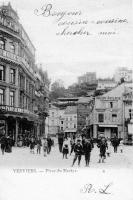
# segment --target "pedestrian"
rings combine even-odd
[[[37,150],[37,154],[40,154],[41,153],[41,149],[42,143],[40,138],[38,138],[37,142],[36,140]]]
[[[106,157],[105,153],[106,155],[107,144],[105,138],[102,138],[98,145],[98,147],[100,150],[99,159],[99,163],[102,163],[100,162],[104,163],[104,161]]]
[[[8,136],[7,135],[6,142],[5,152],[10,153],[12,152],[12,141],[10,137]]]
[[[50,136],[48,134],[47,141],[47,153],[48,155],[51,151],[52,144],[52,140]]]
[[[61,133],[59,134],[58,135],[58,140],[59,150],[62,154],[62,150],[64,139],[64,135],[65,134]]]
[[[114,148],[114,153],[117,153],[117,149],[119,145],[119,139],[115,136],[112,141],[112,144]]]
[[[92,148],[92,145],[90,139],[86,139],[86,142],[85,142],[83,150],[84,150],[85,160],[86,166],[89,166],[90,161],[90,157]]]
[[[123,153],[124,142],[123,139],[120,141],[119,147],[120,145],[120,152]]]
[[[36,146],[35,140],[32,136],[30,143],[30,152],[34,154],[35,144]]]
[[[78,166],[80,166],[81,159],[83,151],[83,147],[82,146],[81,141],[82,140],[78,139],[75,145],[74,149],[75,155],[73,160],[72,167],[73,167],[77,159],[78,159]]]
[[[94,148],[94,140],[91,136],[90,141],[92,148]]]
[[[43,138],[42,146],[43,146],[44,157],[48,156],[47,155],[47,150],[48,146],[47,142],[47,138]]]
[[[2,155],[4,155],[7,144],[7,141],[5,135],[3,135],[0,140],[1,145],[1,149]]]
[[[71,149],[70,151],[70,155],[73,153],[75,145],[75,140],[72,139],[70,143]]]
[[[108,138],[107,143],[107,151],[106,152],[108,157],[110,157],[111,153],[111,147],[112,145],[110,140]]]
[[[68,159],[67,154],[68,156],[69,150],[68,144],[64,144],[63,147],[63,160],[65,156],[66,159]]]
[[[86,144],[86,140],[87,141],[85,136],[83,136],[82,141],[82,146],[84,150],[84,145]]]

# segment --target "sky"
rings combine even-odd
[[[133,41],[132,37],[133,33],[133,27],[131,11],[131,0],[59,0],[14,0],[10,0],[12,6],[17,12],[19,16],[21,24],[22,24],[29,36],[36,49],[36,63],[43,63],[43,69],[48,71],[48,74],[52,82],[58,79],[62,79],[66,87],[77,81],[77,77],[87,72],[91,72],[96,71],[98,77],[104,78],[105,77],[112,77],[117,67],[127,67],[131,69],[133,65],[133,58],[132,54],[133,50]],[[90,33],[90,35],[57,35],[57,33],[62,32],[67,26],[69,31],[74,31],[82,29]],[[114,23],[110,24],[108,23],[100,25],[95,23],[99,20],[106,20],[108,19],[126,19],[126,23]],[[87,24],[85,25],[66,26],[68,25],[61,26],[57,23],[62,22],[83,21],[87,19]],[[55,15],[47,17],[42,15],[37,16],[34,11],[38,8],[38,14],[42,13],[48,4],[51,4],[50,14]],[[81,14],[75,16],[67,15],[63,16],[59,21],[59,12],[76,12]],[[100,35],[99,32],[114,32],[117,34],[107,35]],[[9,3],[5,0],[0,3]]]

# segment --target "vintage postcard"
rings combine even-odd
[[[84,200],[133,200],[133,195],[132,191],[133,185],[133,39],[132,0],[30,0],[1,0],[0,3],[0,189],[0,200],[25,200],[29,199],[36,200],[67,200],[71,199]]]

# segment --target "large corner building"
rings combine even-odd
[[[18,137],[24,134],[34,134],[39,132],[39,127],[41,122],[37,111],[34,110],[36,103],[36,94],[39,95],[35,92],[36,86],[37,76],[38,72],[35,66],[35,48],[30,40],[30,39],[23,27],[19,22],[19,18],[17,13],[13,9],[10,4],[6,5],[0,6],[0,131],[4,129],[6,135],[10,134],[16,142]]]

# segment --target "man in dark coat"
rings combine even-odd
[[[94,148],[94,141],[92,137],[91,136],[90,141],[92,148]]]
[[[114,148],[114,153],[117,153],[117,149],[119,145],[119,139],[116,137],[114,137],[112,141],[112,145]]]
[[[6,142],[5,152],[10,153],[12,152],[12,148],[13,144],[12,139],[8,136],[7,135]]]
[[[51,151],[52,141],[51,137],[48,135],[47,140],[47,146],[48,144],[47,150],[47,154],[50,154]]]
[[[84,135],[82,138],[82,144],[83,150],[86,143],[86,137]]]
[[[72,166],[73,168],[74,164],[78,158],[78,166],[80,166],[81,157],[83,152],[83,148],[81,142],[80,138],[79,140],[78,138],[77,142],[74,147],[75,156],[73,162]]]
[[[86,141],[84,145],[84,150],[83,148],[85,157],[86,166],[89,166],[90,158],[91,151],[92,149],[92,145],[90,141],[90,139],[86,139]]]
[[[75,140],[71,140],[70,146],[71,145],[70,155],[73,153],[75,145]]]
[[[58,136],[58,142],[59,146],[59,150],[62,154],[62,150],[64,139],[64,134],[63,133],[59,133]]]
[[[103,163],[105,158],[107,157],[105,155],[106,151],[107,147],[108,149],[107,143],[105,138],[102,138],[100,142],[97,144],[99,145],[97,145],[100,150],[100,155],[98,156],[100,156],[99,160],[99,164],[101,161],[101,159]]]
[[[1,146],[2,155],[4,155],[5,150],[7,145],[7,141],[5,136],[3,135],[0,140]]]

